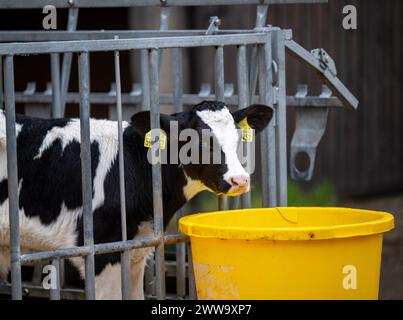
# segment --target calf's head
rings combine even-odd
[[[215,101],[205,101],[195,106],[189,111],[168,115],[161,114],[160,126],[168,138],[169,144],[169,164],[178,159],[176,164],[183,168],[186,177],[191,181],[196,182],[205,189],[218,194],[236,196],[249,191],[250,185],[250,177],[239,160],[238,152],[242,135],[239,123],[245,125],[254,130],[254,133],[258,133],[266,127],[273,115],[273,111],[270,107],[263,105],[252,105],[244,109],[231,113],[223,102]],[[149,112],[139,112],[132,117],[132,125],[140,135],[144,137],[150,131]],[[172,152],[173,145],[178,147]]]

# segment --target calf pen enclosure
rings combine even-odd
[[[262,179],[262,207],[287,206],[287,174],[286,107],[297,107],[296,128],[290,148],[290,172],[292,178],[306,180],[312,178],[316,148],[324,132],[329,108],[334,107],[358,108],[358,101],[338,79],[334,62],[322,48],[309,52],[292,40],[292,31],[266,25],[268,5],[279,3],[312,3],[327,2],[320,0],[238,0],[148,1],[52,1],[57,8],[69,8],[68,31],[48,31],[0,32],[1,80],[0,100],[6,111],[7,163],[10,226],[11,284],[0,285],[0,293],[11,292],[13,299],[20,299],[24,296],[48,296],[52,299],[82,298],[82,291],[63,289],[63,259],[80,256],[85,258],[85,299],[95,299],[95,286],[94,255],[116,252],[121,254],[123,299],[130,299],[130,279],[129,250],[147,247],[156,247],[155,256],[146,271],[145,284],[146,298],[167,299],[165,281],[166,269],[176,277],[176,295],[168,298],[196,298],[190,254],[186,236],[179,234],[164,234],[161,173],[161,164],[152,165],[154,224],[154,236],[130,241],[126,237],[125,187],[124,181],[123,150],[119,147],[119,174],[122,229],[122,241],[110,243],[94,243],[93,235],[90,131],[89,120],[91,103],[115,105],[118,123],[119,146],[123,142],[122,125],[123,105],[141,105],[142,110],[150,110],[151,129],[159,129],[160,104],[170,104],[179,112],[185,106],[211,99],[225,101],[227,105],[243,108],[255,102],[274,107],[275,114],[268,128],[262,133],[260,150]],[[51,116],[56,118],[64,115],[66,103],[78,103],[80,107],[82,192],[84,229],[84,246],[51,251],[21,254],[19,232],[18,177],[15,120],[15,103],[30,105],[32,114],[38,113],[38,106],[49,106]],[[157,31],[76,31],[79,7],[141,6],[152,5],[161,7],[161,28]],[[216,16],[206,22],[206,30],[167,30],[171,8],[180,5],[233,5],[238,4],[257,4],[256,28],[252,30],[219,30],[220,20]],[[215,91],[211,94],[208,85],[197,94],[183,93],[182,50],[194,47],[210,47],[214,49]],[[14,84],[14,59],[17,55],[49,55],[51,63],[51,94],[35,92],[35,84],[28,85],[26,92],[15,92]],[[301,85],[295,96],[287,96],[285,86],[286,71],[285,58],[286,52],[318,74],[324,81],[321,96],[307,96],[307,85]],[[91,94],[89,87],[89,59],[93,52],[114,52],[115,74],[108,77],[117,83],[112,93]],[[119,55],[120,51],[140,51],[142,83],[130,93],[122,93],[121,87]],[[48,292],[37,283],[22,283],[21,266],[36,265],[49,260],[57,272],[58,286]],[[165,49],[172,49],[174,93],[160,94],[160,69],[162,54]],[[233,94],[231,87],[224,82],[224,50],[236,46],[237,94]],[[219,198],[219,209],[251,207],[251,196],[249,192],[238,199]],[[0,9],[25,8],[42,8],[46,1],[1,1]],[[73,55],[78,59],[79,93],[67,92]],[[302,173],[295,165],[296,156],[301,153],[307,154],[310,160],[309,168]],[[165,263],[165,246],[169,244],[176,244],[176,263]],[[185,213],[179,210],[177,218]]]

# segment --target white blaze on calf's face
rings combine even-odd
[[[235,124],[233,117],[227,108],[222,108],[224,109],[214,111],[210,110],[197,111],[197,114],[204,123],[210,127],[212,132],[216,138],[222,150],[225,155],[228,171],[223,175],[223,179],[232,186],[231,179],[232,177],[243,176],[249,180],[249,176],[241,164],[238,157],[237,153],[240,136]],[[248,187],[246,191],[249,191],[249,184]]]

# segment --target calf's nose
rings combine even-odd
[[[240,175],[238,176],[234,176],[230,178],[231,185],[235,187],[244,187],[248,186],[249,182],[249,177],[244,175]]]

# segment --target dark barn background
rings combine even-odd
[[[330,180],[341,200],[339,205],[383,210],[395,213],[397,228],[386,239],[381,298],[403,298],[403,289],[398,287],[395,283],[403,283],[402,252],[403,239],[402,235],[403,179],[403,114],[401,110],[403,94],[402,65],[402,0],[329,0],[329,4],[274,5],[269,8],[268,24],[293,29],[293,39],[307,49],[324,48],[336,62],[339,78],[361,102],[356,112],[342,109],[330,110],[327,129],[318,149],[313,182],[302,184],[303,188],[309,189],[323,181]],[[209,16],[218,16],[222,19],[221,29],[250,29],[254,27],[256,10],[254,6],[214,7],[203,7],[173,8],[170,29],[207,29]],[[112,9],[80,9],[78,29],[159,29],[159,8]],[[213,82],[212,52],[207,49],[193,49],[184,52],[185,91],[197,93],[202,82]],[[42,91],[50,79],[49,56],[36,56],[16,58],[16,90],[23,91],[28,81],[36,81]],[[0,30],[41,29],[43,16],[40,10],[26,10],[12,11],[0,10]],[[99,53],[91,55],[91,91],[108,91],[114,75],[112,54]],[[318,95],[321,84],[315,76],[288,56],[287,61],[287,95],[294,95],[299,83],[309,83],[309,93]],[[132,82],[140,82],[138,55],[123,53],[122,64],[127,66],[122,72],[123,90],[130,90]],[[344,30],[342,26],[342,8],[350,3],[356,6],[358,15],[358,30]],[[235,50],[225,49],[225,81],[234,83],[236,89]],[[165,63],[162,70],[162,91],[169,92],[172,88],[170,63]],[[108,114],[106,107],[92,106],[92,116],[105,118]],[[288,109],[288,139],[291,140],[294,124],[293,110]],[[66,26],[66,11],[58,10],[58,29],[63,30]],[[77,65],[73,63],[70,90],[77,90]],[[78,116],[78,107],[70,104],[67,111],[69,116]],[[169,53],[163,57],[169,62]],[[24,106],[18,106],[21,113]]]

